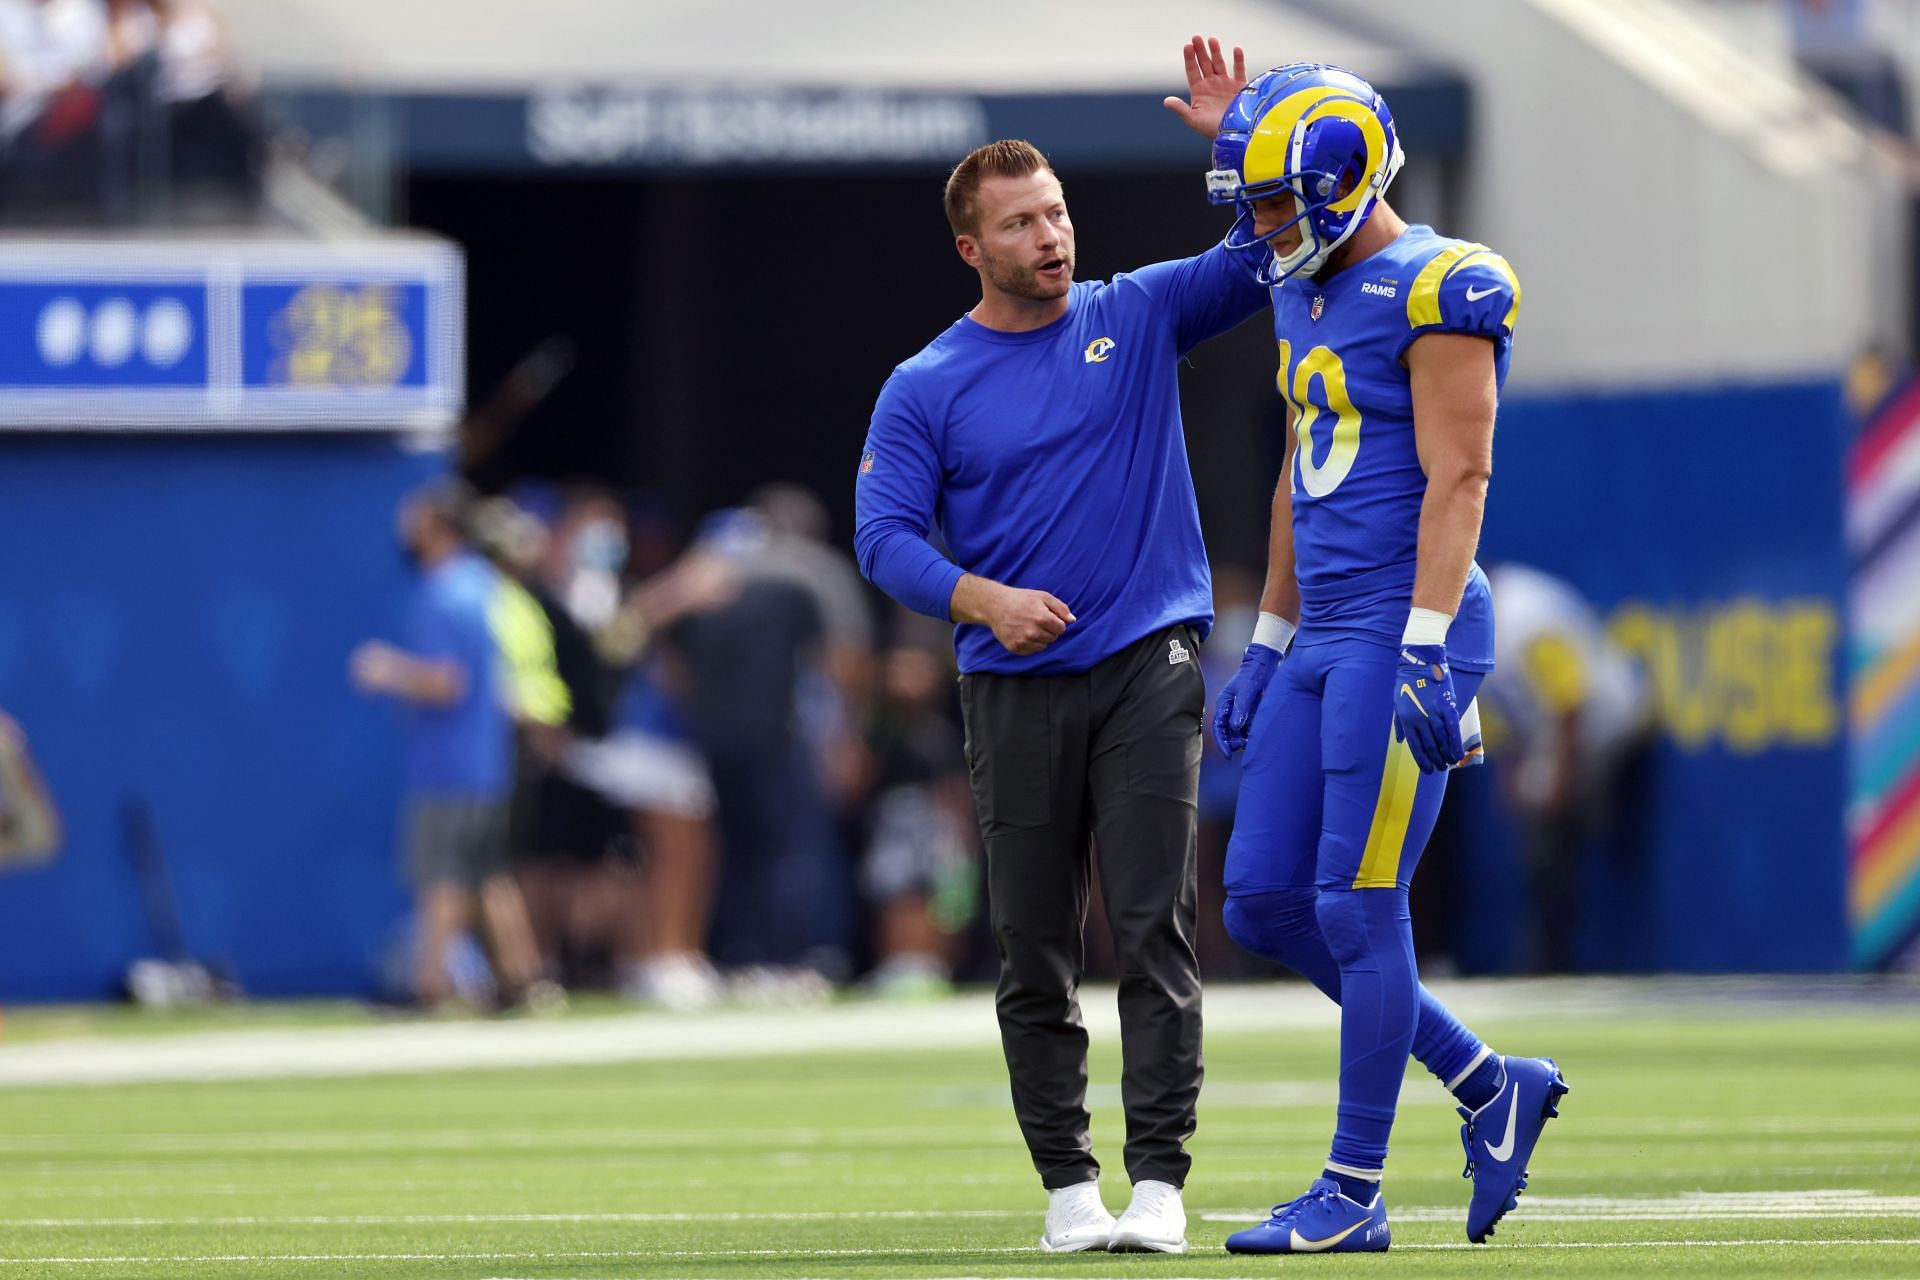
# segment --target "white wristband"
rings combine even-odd
[[[1407,645],[1421,645],[1444,644],[1452,616],[1438,611],[1414,607],[1410,612],[1401,643]]]
[[[1297,629],[1294,623],[1276,614],[1261,611],[1252,636],[1252,643],[1270,648],[1284,655],[1289,647]]]

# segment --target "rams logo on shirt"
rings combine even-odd
[[[1109,358],[1109,354],[1116,344],[1110,337],[1103,336],[1092,341],[1087,347],[1084,354],[1084,361],[1088,363],[1095,363],[1104,362]]]

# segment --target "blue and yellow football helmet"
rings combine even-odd
[[[1239,212],[1226,240],[1228,248],[1257,254],[1256,278],[1270,286],[1300,272],[1312,276],[1324,267],[1330,255],[1365,223],[1404,161],[1390,110],[1370,84],[1350,71],[1327,64],[1299,63],[1268,70],[1244,85],[1227,109],[1213,145],[1213,169],[1206,175],[1209,202],[1235,205]],[[1253,202],[1288,192],[1296,201],[1296,216],[1265,236],[1255,234]],[[1272,250],[1271,238],[1296,224],[1302,231],[1300,247],[1283,257]]]

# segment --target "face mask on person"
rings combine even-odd
[[[617,575],[624,569],[629,549],[625,532],[617,522],[606,519],[590,521],[580,529],[575,538],[572,549],[572,559],[576,569]]]

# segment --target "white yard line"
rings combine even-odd
[[[861,1249],[737,1250],[647,1250],[599,1251],[340,1253],[183,1255],[123,1255],[0,1257],[0,1266],[57,1265],[261,1264],[277,1262],[520,1261],[524,1262],[750,1258],[914,1257],[950,1251],[924,1248],[869,1248]],[[1809,1248],[1880,1247],[1920,1247],[1920,1237],[1847,1240],[1823,1239],[1677,1240],[1513,1243],[1478,1245],[1467,1243],[1404,1244],[1393,1246],[1396,1252],[1427,1251],[1502,1253],[1541,1250],[1804,1247]],[[954,1250],[969,1256],[1035,1254],[1039,1251],[1031,1246]],[[1155,1280],[1176,1280],[1156,1275]]]
[[[540,1021],[425,1023],[102,1037],[0,1046],[0,1086],[18,1087],[336,1076],[890,1050],[998,1049],[999,1041],[990,994],[972,994],[925,1006],[848,1003],[798,1010],[737,1009],[690,1015],[646,1013]],[[1668,1015],[1695,1017],[1768,1008],[1818,1012],[1823,998],[1845,1009],[1868,989],[1854,985],[1735,980],[1548,979],[1436,983],[1436,991],[1471,1025],[1544,1018]],[[1205,1016],[1210,1034],[1333,1027],[1336,1010],[1317,991],[1298,983],[1216,986],[1206,993]],[[1090,1033],[1104,1041],[1119,1033],[1113,987],[1092,987],[1083,991],[1083,1014]]]
[[[1032,1209],[929,1209],[818,1211],[611,1212],[323,1215],[261,1215],[3,1218],[0,1228],[209,1227],[463,1225],[551,1223],[608,1224],[855,1221],[876,1220],[1004,1219],[1038,1216]],[[1638,1221],[1683,1221],[1703,1218],[1753,1220],[1813,1220],[1838,1217],[1920,1219],[1920,1196],[1893,1196],[1852,1189],[1815,1189],[1799,1192],[1694,1192],[1671,1197],[1526,1197],[1520,1211],[1525,1220],[1543,1222]],[[1394,1206],[1390,1217],[1399,1222],[1451,1222],[1461,1215],[1460,1205]],[[1195,1215],[1206,1222],[1245,1223],[1266,1217],[1265,1209],[1206,1211]]]
[[[760,1152],[772,1147],[847,1149],[900,1145],[921,1149],[937,1145],[978,1148],[984,1139],[980,1126],[814,1126],[744,1130],[737,1127],[692,1128],[402,1129],[378,1132],[279,1130],[248,1132],[0,1133],[0,1155],[117,1155],[284,1152],[349,1154],[423,1150],[467,1151],[670,1148],[749,1148]],[[1764,1118],[1750,1124],[1731,1118],[1721,1142],[1667,1142],[1665,1152],[1732,1147],[1771,1153],[1829,1154],[1834,1153],[1901,1154],[1913,1149],[1912,1142],[1863,1136],[1848,1140],[1737,1137],[1743,1128],[1767,1128]],[[1324,1131],[1325,1117],[1319,1115],[1297,1125],[1262,1123],[1255,1127],[1208,1134],[1211,1149],[1266,1148],[1286,1134]],[[1565,1145],[1604,1146],[1631,1139],[1589,1133],[1584,1126],[1567,1134]],[[1424,1081],[1413,1081],[1401,1100],[1418,1105],[1445,1100]],[[1117,1097],[1107,1100],[1089,1097],[1092,1106],[1120,1105]],[[1335,1090],[1329,1084],[1323,1105],[1332,1106]],[[1275,1095],[1292,1093],[1283,1083]],[[1009,1128],[1004,1136],[1010,1143],[1016,1136]]]

